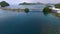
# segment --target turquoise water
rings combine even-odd
[[[53,14],[55,13],[45,13],[42,11],[31,11],[27,13],[23,12],[10,11],[4,10],[0,10],[0,34],[60,34],[60,18],[55,15]]]

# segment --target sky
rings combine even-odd
[[[35,3],[36,2],[47,3],[60,3],[60,1],[58,0],[0,0],[1,1],[5,1],[9,3],[10,4],[18,4],[24,2],[28,2],[31,3],[29,2]]]

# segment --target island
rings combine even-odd
[[[9,6],[9,5],[6,1],[2,1],[1,3],[0,1],[0,6],[3,7]]]
[[[35,3],[32,3],[22,2],[24,3],[19,3],[19,5],[41,5],[44,4],[39,2]]]

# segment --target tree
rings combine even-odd
[[[47,14],[51,13],[52,10],[51,9],[50,10],[48,6],[44,8],[43,11],[44,15],[49,15]]]
[[[43,10],[43,11],[50,12],[51,12],[51,8],[50,10],[49,7],[45,7]]]
[[[1,2],[0,3],[1,7],[9,6],[9,4],[7,2],[3,1]]]
[[[28,10],[30,9],[26,8],[23,10],[27,13],[30,11]]]

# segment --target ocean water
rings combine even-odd
[[[0,9],[0,34],[60,34],[60,18],[58,16],[57,17],[55,13],[46,13],[42,11],[31,11],[27,13],[25,12],[20,11],[22,12],[13,11],[9,11]],[[40,9],[43,10],[41,9],[42,7],[41,6],[37,6],[38,8],[41,7]]]

